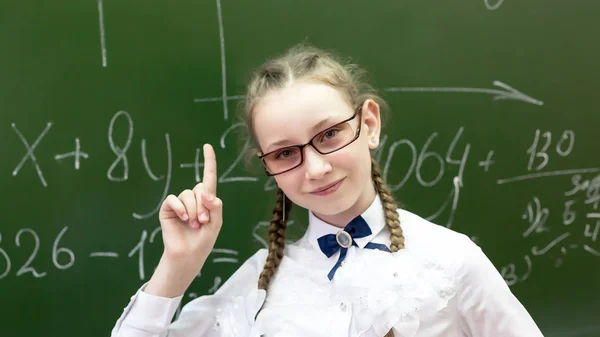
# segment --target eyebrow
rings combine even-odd
[[[264,153],[274,151],[272,150],[276,150],[281,146],[290,146],[297,145],[297,143],[293,143],[287,139],[283,139],[271,144],[266,148],[271,150],[268,151]],[[321,131],[325,131],[320,129],[322,129],[324,125],[328,125],[332,123],[333,116],[329,116],[319,122],[312,127],[311,130],[316,132],[317,130]]]
[[[324,125],[331,124],[328,122],[330,122],[332,118],[333,117],[329,116],[328,117],[322,120],[313,126],[312,130],[315,131],[320,130]]]

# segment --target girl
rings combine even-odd
[[[395,336],[410,337],[465,336],[492,337],[543,336],[528,313],[512,294],[501,276],[480,249],[466,236],[429,222],[398,207],[369,151],[378,147],[381,125],[380,113],[385,104],[361,79],[362,71],[354,65],[340,61],[331,54],[300,44],[283,55],[266,63],[254,74],[245,97],[245,123],[267,174],[274,177],[279,188],[269,230],[269,248],[260,250],[245,262],[214,295],[200,297],[185,305],[177,321],[170,323],[184,293],[207,259],[222,226],[222,202],[216,195],[216,160],[212,146],[204,145],[204,179],[192,190],[185,190],[177,197],[171,194],[163,203],[159,214],[164,242],[164,252],[151,280],[134,295],[112,331],[112,337],[151,336],[189,337],[212,336]],[[285,246],[286,220],[293,203],[309,211],[309,223],[305,235],[295,243]]]

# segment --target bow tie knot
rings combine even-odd
[[[332,280],[335,273],[345,258],[348,250],[351,246],[358,246],[355,241],[356,238],[360,238],[368,236],[372,234],[372,231],[362,216],[356,216],[349,224],[344,227],[344,229],[335,234],[328,234],[318,238],[318,243],[321,250],[328,258],[332,256],[337,252],[340,251],[340,255],[338,260],[332,269],[328,274],[328,278]]]

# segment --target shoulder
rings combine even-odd
[[[405,240],[405,248],[411,255],[438,267],[452,272],[458,281],[465,283],[478,283],[483,280],[492,280],[500,287],[504,286],[502,277],[481,248],[470,239],[467,235],[434,223],[406,210],[398,210]]]
[[[431,259],[456,263],[463,260],[473,249],[478,247],[467,235],[443,226],[437,224],[425,219],[418,215],[403,209],[398,209],[399,218],[405,241],[405,247],[410,251]]]

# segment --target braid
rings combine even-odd
[[[390,232],[390,236],[391,242],[390,249],[393,253],[404,248],[404,238],[397,211],[398,206],[392,194],[381,176],[381,173],[375,158],[371,157],[372,165],[372,178],[377,192],[382,200],[383,208],[386,218],[386,223]]]
[[[283,257],[283,252],[285,244],[285,232],[287,225],[287,220],[292,202],[286,198],[282,190],[278,188],[276,202],[268,231],[269,240],[268,255],[262,272],[259,277],[258,288],[261,289],[267,290],[272,277],[276,273],[281,261]],[[285,201],[285,211],[283,208],[284,198],[288,200]]]
[[[390,236],[391,242],[390,249],[393,253],[404,248],[404,238],[397,211],[397,204],[393,197],[393,196],[389,189],[383,180],[376,159],[372,157],[371,159],[372,165],[372,178],[377,192],[382,200],[383,208],[386,218],[386,224],[390,232]],[[393,330],[388,331],[384,337],[394,337]]]
[[[382,337],[394,337],[394,335],[393,330],[391,330],[387,333],[385,333],[387,334]]]

